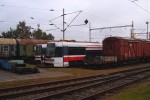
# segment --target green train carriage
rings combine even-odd
[[[48,42],[55,41],[53,40],[43,40],[27,39],[20,39],[4,38],[0,38],[0,59],[20,59],[24,60],[28,62],[28,61],[30,62],[34,61],[35,49],[36,44],[46,44]]]

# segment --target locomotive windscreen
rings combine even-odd
[[[55,55],[55,50],[56,46],[55,48],[55,43],[48,43],[47,46],[46,57],[54,57]]]

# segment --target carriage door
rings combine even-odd
[[[69,47],[65,46],[63,48],[63,66],[65,67],[69,66],[69,61],[68,52],[68,48]]]
[[[10,56],[15,56],[16,54],[15,50],[15,46],[14,45],[10,45],[9,52],[10,52]]]
[[[108,54],[111,56],[114,56],[116,53],[115,49],[116,51],[115,41],[114,40],[110,40],[107,42],[108,48],[107,46],[108,50]]]
[[[2,46],[0,44],[0,57],[2,57]]]

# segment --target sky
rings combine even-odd
[[[51,33],[55,38],[55,40],[63,39],[63,32],[61,31],[63,28],[63,19],[62,15],[64,10],[65,18],[64,16],[65,24],[65,28],[67,28],[65,31],[64,35],[66,40],[90,41],[89,36],[89,29],[93,29],[97,28],[110,27],[119,26],[132,25],[132,20],[134,24],[134,32],[137,33],[145,33],[147,32],[147,28],[146,21],[150,22],[150,0],[0,0],[0,32],[7,31],[11,28],[15,29],[17,24],[21,21],[25,21],[28,27],[29,26],[30,26],[34,29],[32,30],[37,29],[37,25],[40,25],[40,28],[47,33]],[[130,37],[131,29],[131,27],[125,27],[121,28],[117,28],[98,30],[91,30],[91,41],[96,42],[96,41],[101,42],[105,38],[109,36],[113,36]],[[137,34],[136,37],[139,38],[146,38],[146,35]],[[88,22],[88,24],[84,25],[82,25],[87,18]],[[70,27],[66,27],[70,24],[71,22]],[[89,28],[89,22],[91,27]],[[53,22],[53,25],[49,25],[52,24]]]

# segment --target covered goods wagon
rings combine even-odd
[[[110,63],[108,64],[123,64],[133,62],[150,61],[150,42],[149,40],[137,39],[128,38],[120,37],[108,37],[103,40],[103,55],[99,56],[99,55],[93,57],[91,56],[89,57],[85,57],[85,63],[90,64],[88,65],[93,65],[93,64],[95,65],[106,64]]]

